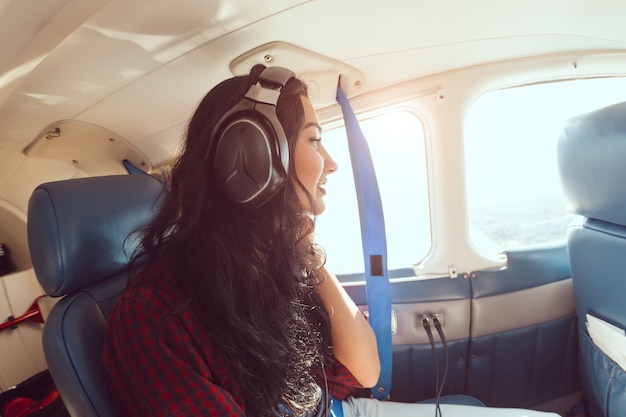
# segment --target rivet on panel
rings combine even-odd
[[[47,132],[45,138],[50,140],[50,139],[59,137],[61,136],[61,132],[59,127],[55,127],[55,128]]]

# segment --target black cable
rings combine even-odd
[[[440,401],[439,394],[440,390],[439,381],[439,370],[437,354],[436,347],[434,339],[430,325],[430,318],[427,316],[422,316],[421,321],[424,328],[428,336],[433,354],[434,360],[435,371],[436,379],[436,386],[435,393],[436,391],[435,406],[435,417],[441,417],[441,413],[439,401]]]
[[[432,317],[434,325],[439,335],[441,341],[443,345],[445,358],[445,364],[444,371],[440,387],[437,395],[437,399],[441,397],[447,376],[449,365],[449,356],[448,352],[447,341],[444,334],[441,323],[437,315],[433,315]]]

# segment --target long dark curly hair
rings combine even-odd
[[[286,183],[277,195],[259,209],[247,212],[224,197],[213,180],[212,167],[206,158],[213,141],[212,133],[216,124],[227,110],[239,102],[264,68],[256,65],[249,75],[231,78],[215,86],[199,104],[188,126],[183,151],[171,170],[170,187],[159,212],[143,232],[141,245],[133,257],[133,264],[138,265],[157,258],[167,263],[188,298],[189,303],[224,358],[231,378],[239,388],[248,416],[302,415],[314,410],[319,404],[321,392],[318,383],[324,367],[332,362],[329,317],[322,305],[316,286],[324,277],[321,271],[325,261],[324,252],[313,242],[314,220],[304,207],[313,207],[313,200],[296,175],[293,162],[289,166]],[[305,112],[300,98],[307,96],[306,84],[293,77],[282,90],[277,105],[277,115],[288,139],[291,161],[294,155],[296,138],[303,125]],[[309,204],[303,203],[299,195],[309,195]]]

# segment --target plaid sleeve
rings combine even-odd
[[[244,417],[245,413],[230,391],[217,384],[207,361],[207,348],[200,348],[187,327],[177,315],[166,315],[159,312],[172,310],[159,304],[159,300],[145,295],[143,299],[135,294],[133,298],[120,299],[109,319],[106,343],[103,358],[116,401],[120,409],[120,415],[137,417],[196,416]]]
[[[363,387],[346,367],[339,361],[335,360],[332,367],[326,369],[326,377],[328,386],[328,390],[331,396],[337,399],[342,400],[349,396],[354,395],[358,392],[363,389]]]

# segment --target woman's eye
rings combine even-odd
[[[311,138],[310,140],[313,144],[316,148],[317,147],[319,143],[320,143],[322,139],[320,138]]]

